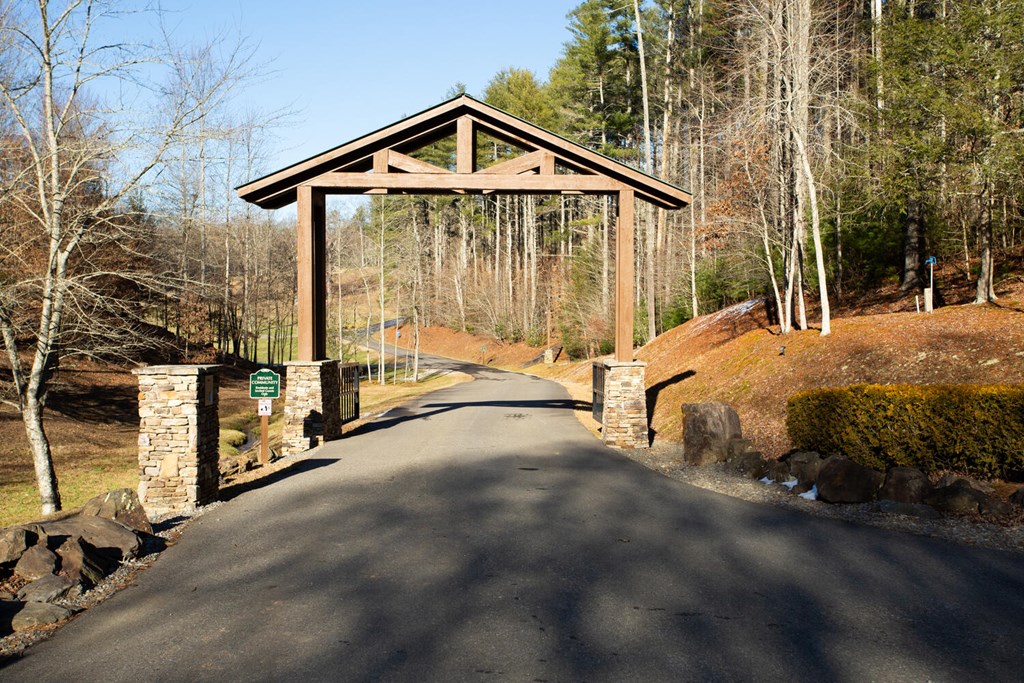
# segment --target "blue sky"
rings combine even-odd
[[[178,39],[202,39],[226,30],[242,32],[259,45],[259,60],[270,62],[270,76],[249,90],[245,99],[266,111],[290,107],[297,111],[293,125],[281,130],[267,169],[274,170],[354,138],[440,102],[455,83],[464,81],[470,94],[481,95],[488,81],[500,70],[511,66],[530,69],[544,80],[569,37],[565,16],[580,0],[335,0],[245,0],[160,0]],[[153,18],[127,18],[122,29],[146,31]]]

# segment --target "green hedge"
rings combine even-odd
[[[881,470],[896,466],[916,467],[923,471],[950,470],[978,477],[1020,480],[1024,475],[1024,386],[948,385],[944,386],[890,385],[856,385],[851,387],[814,390],[797,393],[789,399],[787,407],[787,428],[793,447],[829,455],[840,453],[863,465]]]

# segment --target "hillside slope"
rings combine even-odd
[[[930,315],[907,312],[907,298],[899,299],[897,293],[861,308],[848,308],[832,321],[832,334],[822,338],[816,329],[781,336],[769,323],[763,302],[754,299],[693,320],[666,332],[636,352],[638,358],[647,362],[647,391],[652,431],[656,440],[678,441],[681,437],[681,403],[720,401],[732,405],[740,415],[744,434],[769,456],[778,456],[790,448],[785,429],[785,407],[789,396],[804,389],[865,383],[1024,383],[1024,287],[1014,287],[995,305],[965,304],[940,308]],[[424,333],[422,350],[480,362],[485,344],[487,362],[512,368],[540,351],[523,345],[505,345],[467,334],[435,329]],[[537,365],[529,371],[564,382],[583,396],[591,383],[590,360],[549,366]],[[898,311],[857,315],[861,311]]]
[[[648,403],[652,410],[652,427],[659,439],[678,440],[681,435],[681,403],[719,401],[733,405],[741,417],[744,433],[768,454],[779,455],[790,447],[785,432],[785,405],[789,396],[803,389],[864,383],[1024,383],[1024,313],[1012,308],[968,305],[938,309],[932,316],[913,313],[880,314],[833,320],[833,334],[822,338],[815,329],[783,336],[762,328],[744,332],[720,344],[707,344],[708,338],[724,336],[735,325],[752,324],[751,316],[735,315],[736,307],[694,320],[664,334],[639,352],[638,357],[648,362]]]

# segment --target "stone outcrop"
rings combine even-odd
[[[13,631],[20,631],[35,627],[51,625],[66,620],[74,613],[70,610],[58,605],[41,602],[28,602],[14,615],[11,621],[11,627]]]
[[[727,460],[729,453],[729,444],[732,439],[742,437],[739,417],[731,407],[725,404],[712,402],[696,404],[682,404],[683,420],[683,459],[691,465],[704,465]]]
[[[60,559],[60,574],[88,588],[96,584],[106,575],[106,567],[110,565],[103,557],[99,556],[97,552],[79,536],[68,539],[57,548],[56,553]]]
[[[733,471],[745,477],[753,479],[761,479],[768,471],[768,465],[762,453],[756,450],[750,441],[742,438],[733,438],[728,445],[729,456],[728,465]]]
[[[874,500],[884,481],[884,477],[881,473],[858,464],[840,456],[830,456],[821,466],[816,483],[819,498],[829,503],[862,503]]]
[[[191,511],[216,500],[219,486],[218,452],[219,446],[218,365],[182,365],[178,366],[147,366],[134,371],[139,381],[139,497],[143,505],[152,513]]]
[[[65,519],[16,526],[0,531],[0,579],[15,578],[14,586],[19,586],[18,595],[0,594],[0,637],[9,632],[58,622],[70,616],[71,612],[60,604],[65,598],[77,595],[93,586],[128,560],[136,558],[143,551],[145,539],[159,540],[145,532],[136,530],[114,520],[92,514],[79,514]],[[110,496],[98,497],[97,501],[131,500],[132,496],[119,491]],[[106,507],[99,503],[98,507],[116,516],[115,509],[123,506]],[[139,506],[129,506],[133,513],[138,512],[145,519],[145,512]]]
[[[895,502],[913,504],[921,503],[931,492],[933,488],[927,476],[917,468],[895,467],[886,472],[884,484],[878,494],[878,498]]]
[[[48,574],[22,587],[18,592],[17,596],[19,600],[33,602],[50,602],[58,598],[63,597],[74,587],[79,584],[64,576]]]
[[[136,557],[142,547],[142,539],[137,532],[116,522],[99,517],[77,515],[68,519],[47,523],[43,526],[50,537],[58,536],[81,539],[82,545],[91,549],[90,556],[103,565],[108,572],[116,568],[122,561]]]
[[[955,514],[979,514],[985,516],[998,516],[1008,514],[1012,509],[1011,504],[1006,501],[1000,500],[980,490],[968,478],[955,478],[951,484],[938,487],[924,499],[924,502],[940,511]]]
[[[777,483],[787,482],[793,478],[791,472],[789,462],[780,460],[773,460],[767,462],[767,474],[768,478]]]
[[[33,581],[45,576],[53,574],[57,568],[57,556],[46,547],[44,538],[44,543],[35,545],[24,552],[14,566],[14,573],[26,580]]]
[[[153,530],[146,513],[136,492],[126,488],[122,488],[97,496],[86,503],[79,514],[86,516],[96,516],[117,522],[132,529],[150,534]]]
[[[936,489],[953,485],[966,486],[974,490],[989,496],[995,495],[995,489],[992,485],[964,476],[946,471],[936,482]]]
[[[0,531],[0,565],[18,561],[28,548],[35,544],[36,538],[35,533],[25,527],[10,527]]]
[[[789,455],[785,460],[789,467],[791,476],[797,480],[801,486],[806,486],[806,491],[816,483],[821,467],[824,461],[818,453],[811,451],[797,451]]]

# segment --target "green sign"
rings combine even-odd
[[[250,374],[249,398],[254,399],[258,399],[263,398],[276,399],[280,397],[280,375],[269,369],[262,369],[254,373]]]

